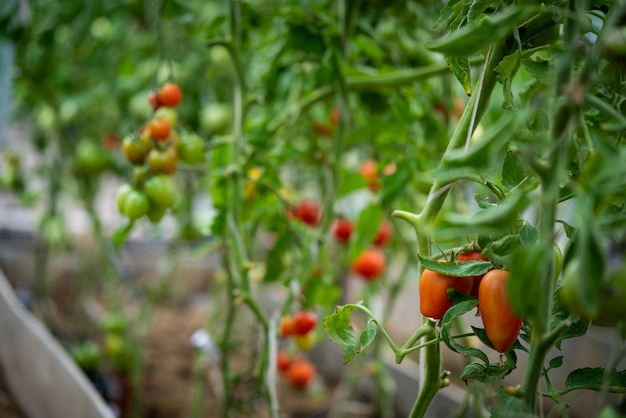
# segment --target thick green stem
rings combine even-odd
[[[423,379],[420,383],[421,388],[418,396],[409,416],[409,418],[420,418],[424,417],[431,403],[441,386],[441,344],[430,344],[425,346],[423,353],[424,358],[420,360],[425,363],[425,369],[423,375]],[[424,326],[428,326],[428,331],[423,338],[427,341],[433,340],[437,338],[436,323],[428,318],[424,318]]]

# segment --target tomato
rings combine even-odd
[[[201,109],[199,117],[200,128],[209,133],[219,134],[227,131],[231,124],[232,120],[232,112],[231,107],[223,103],[211,103],[206,105]]]
[[[563,254],[558,244],[554,242],[553,246],[554,252],[554,281],[556,282],[561,272],[563,265]]]
[[[159,173],[170,174],[174,172],[176,168],[177,164],[177,154],[174,146],[170,146],[164,150],[160,150],[156,148],[151,150],[148,155],[147,161],[150,169],[154,174]]]
[[[175,186],[173,180],[168,175],[162,174],[157,174],[146,180],[144,187],[145,192],[148,197],[155,205],[166,208],[173,205],[175,198]]]
[[[146,215],[151,222],[156,224],[157,223],[162,219],[167,211],[167,207],[155,205],[151,205],[146,214]]]
[[[320,219],[321,209],[318,203],[311,199],[306,199],[299,202],[297,206],[297,216],[301,221],[310,226],[316,226]]]
[[[88,175],[95,175],[100,173],[108,167],[111,161],[109,153],[101,146],[94,141],[83,139],[77,145],[75,151],[75,161],[78,172]]]
[[[386,266],[386,259],[384,254],[380,249],[374,248],[370,248],[363,251],[357,258],[352,265],[352,269],[362,278],[367,281],[372,281],[378,278],[383,272]]]
[[[452,277],[441,274],[428,269],[424,269],[419,282],[420,312],[426,317],[434,319],[441,319],[449,308],[451,308],[453,304],[448,297],[447,291],[449,287],[453,287],[458,291],[467,295],[471,291],[473,282],[472,277]]]
[[[190,164],[196,164],[204,162],[205,158],[205,145],[201,138],[195,134],[188,133],[182,135],[178,144],[178,156],[181,161]]]
[[[482,256],[481,250],[476,250],[464,253],[458,255],[457,260],[458,262],[475,261],[488,261],[488,258]],[[472,276],[473,283],[472,288],[469,294],[472,296],[478,296],[478,292],[480,283],[484,275]]]
[[[376,161],[372,160],[367,160],[362,162],[359,168],[360,175],[368,182],[368,188],[373,192],[379,191],[381,186],[379,177],[378,173],[378,169]]]
[[[125,204],[128,197],[133,188],[130,184],[124,183],[118,187],[116,194],[116,204],[118,209],[121,214],[125,214]]]
[[[302,389],[306,388],[313,380],[316,375],[316,370],[314,365],[308,361],[304,359],[300,359],[293,362],[287,371],[287,377],[290,384],[297,388]]]
[[[289,354],[285,351],[283,350],[278,350],[277,355],[276,361],[278,370],[282,372],[286,372],[290,367],[291,363],[291,358]]]
[[[281,321],[279,327],[279,333],[282,338],[289,337],[295,333],[295,325],[294,318],[290,315],[286,315],[281,318]]]
[[[343,217],[335,219],[331,228],[333,232],[335,239],[339,242],[344,244],[348,243],[352,234],[354,227],[353,221]]]
[[[177,84],[173,83],[165,83],[157,93],[157,102],[164,106],[176,107],[181,103],[183,99],[183,95],[181,89]]]
[[[149,137],[145,135],[129,135],[124,138],[122,142],[122,150],[127,160],[133,164],[143,164],[146,157],[152,148],[152,144]]]
[[[166,120],[169,124],[171,128],[175,127],[178,121],[178,113],[173,107],[164,106],[155,111],[154,119],[161,119]]]
[[[495,350],[502,353],[508,350],[517,339],[520,331],[523,319],[514,312],[511,307],[507,290],[507,281],[509,276],[509,272],[499,269],[494,269],[485,274],[480,284],[478,299],[479,303],[479,308],[486,333]]]
[[[171,127],[168,121],[164,119],[154,119],[149,123],[148,127],[151,137],[158,141],[164,141],[168,139],[170,135],[171,131]]]
[[[316,340],[316,336],[314,332],[310,332],[304,335],[294,335],[294,341],[296,345],[300,350],[307,351],[311,349],[315,344]]]
[[[383,246],[388,243],[391,238],[392,234],[392,227],[389,221],[384,220],[379,227],[377,231],[376,237],[374,239],[373,244],[377,246]]]
[[[156,110],[162,106],[162,104],[158,98],[157,92],[151,91],[148,94],[148,102],[150,106],[153,110]]]
[[[141,217],[147,213],[150,207],[150,203],[147,196],[143,193],[135,189],[130,190],[124,200],[123,213],[132,221],[133,221]]]
[[[140,188],[143,188],[145,182],[150,174],[149,168],[145,165],[134,166],[132,172],[132,178],[136,186]]]
[[[384,175],[388,176],[393,174],[396,172],[397,168],[396,164],[395,162],[391,162],[384,166],[382,171]]]
[[[317,315],[312,312],[303,310],[295,314],[293,318],[294,322],[294,333],[298,335],[304,335],[308,333],[316,327],[317,321]]]

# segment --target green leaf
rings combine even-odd
[[[496,399],[494,404],[490,410],[491,414],[491,418],[536,418],[536,416],[531,410],[526,402],[525,398],[511,395],[506,392],[504,388],[499,387],[496,395]]]
[[[333,283],[327,283],[318,278],[313,280],[308,281],[306,285],[306,299],[305,301],[307,306],[314,306],[316,305],[326,307],[331,307],[335,305],[341,296],[341,288]]]
[[[338,306],[333,314],[326,317],[323,322],[324,324],[324,328],[330,339],[340,346],[342,350],[345,362],[346,365],[353,359],[358,352],[359,348],[359,343],[357,340],[356,335],[350,322],[350,313],[358,308],[353,305],[346,305],[344,306]]]
[[[576,228],[570,225],[566,222],[562,220],[557,220],[555,221],[562,224],[562,225],[567,238],[571,240],[574,236],[576,231]]]
[[[489,384],[495,384],[504,378],[508,374],[513,370],[508,366],[506,364],[502,365],[499,363],[491,363],[487,365],[479,362],[472,362],[464,368],[460,376],[461,379],[466,382],[471,379],[483,382]]]
[[[377,333],[376,329],[368,325],[368,327],[364,329],[360,335],[360,339],[359,337],[361,347],[358,351],[359,354],[363,352],[367,349],[374,339]]]
[[[508,266],[510,263],[511,254],[521,246],[520,236],[516,234],[514,235],[507,235],[495,241],[491,241],[483,250],[483,255],[493,260],[494,264],[501,266]]]
[[[421,265],[427,269],[434,271],[441,274],[453,277],[459,277],[476,276],[484,274],[494,266],[488,261],[478,260],[474,261],[460,262],[453,261],[447,262],[439,262],[425,258],[418,254],[418,258]]]
[[[115,230],[113,234],[112,239],[113,245],[116,250],[119,250],[124,244],[127,240],[134,227],[134,222],[129,221],[129,223]]]
[[[373,203],[363,209],[358,218],[355,224],[352,243],[351,242],[349,253],[349,258],[351,261],[356,259],[364,249],[370,246],[375,237],[383,218],[381,208],[378,203]]]
[[[445,54],[445,58],[447,62],[449,67],[457,79],[461,84],[466,94],[469,96],[472,94],[471,81],[471,71],[469,61],[466,57],[457,57],[459,56]]]
[[[541,323],[541,318],[545,317],[538,310],[540,305],[536,299],[542,295],[542,276],[548,272],[551,261],[551,256],[553,251],[552,247],[542,242],[538,242],[529,248],[520,248],[512,254],[509,270],[510,274],[507,284],[507,290],[509,295],[516,295],[509,298],[513,311],[537,325]],[[547,280],[553,280],[550,276]]]
[[[522,161],[520,156],[516,153],[509,151],[504,160],[502,171],[502,186],[508,190],[512,190],[523,182],[528,176],[527,171]]]
[[[559,368],[563,365],[563,355],[552,358],[549,362],[549,363],[547,371],[548,370]]]
[[[614,369],[607,371],[603,368],[598,367],[596,368],[583,368],[574,370],[568,374],[565,382],[565,386],[568,391],[579,390],[591,390],[598,391],[607,390],[608,392],[619,391],[623,391],[626,384],[626,371],[618,371]]]
[[[272,248],[267,254],[266,261],[266,268],[263,280],[265,282],[271,282],[279,279],[285,268],[284,255],[288,250],[291,243],[290,234],[284,232],[279,235]]]
[[[467,347],[459,344],[452,334],[454,328],[452,323],[457,316],[460,316],[473,309],[478,305],[478,299],[472,299],[454,305],[445,313],[441,321],[441,337],[445,344],[452,350],[467,357],[475,357],[481,359],[485,364],[489,364],[489,360],[485,353],[478,349],[471,347]]]
[[[527,248],[531,247],[531,246],[537,242],[538,238],[538,232],[536,227],[525,221],[520,229],[519,236],[521,245]]]
[[[382,178],[382,191],[381,204],[384,208],[390,206],[405,193],[410,190],[407,186],[411,181],[413,174],[413,170],[406,159],[396,162],[396,171],[390,175],[384,175]]]

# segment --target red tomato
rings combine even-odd
[[[465,253],[459,254],[457,258],[457,262],[476,261],[482,260],[487,261],[489,259],[483,256],[480,250],[475,250]],[[477,276],[472,276],[473,281],[473,285],[471,290],[469,294],[473,296],[478,296],[479,285],[481,281],[485,274]]]
[[[304,335],[308,333],[316,327],[317,321],[317,316],[315,313],[308,311],[300,311],[293,316],[294,325],[294,333],[298,335]]]
[[[448,287],[453,287],[461,293],[469,294],[472,287],[472,277],[453,277],[444,275],[425,268],[420,278],[419,287],[420,308],[421,314],[429,318],[438,319],[442,318],[447,310],[453,305],[447,294]]]
[[[148,102],[151,108],[154,110],[158,109],[163,104],[159,101],[157,93],[153,91],[152,91],[148,93]]]
[[[180,88],[177,84],[173,83],[165,83],[161,88],[157,94],[157,101],[162,105],[171,107],[175,107],[179,105],[183,100],[183,96],[182,92]]]
[[[349,242],[352,233],[354,228],[352,221],[346,218],[340,217],[335,220],[333,224],[332,229],[335,239],[339,242],[345,244]]]
[[[480,285],[478,297],[479,303],[479,308],[486,333],[493,346],[498,352],[502,353],[508,350],[516,340],[519,334],[523,320],[520,316],[516,315],[511,308],[507,292],[506,285],[509,275],[507,271],[495,269],[486,273],[483,278]]]
[[[392,234],[392,226],[388,220],[384,220],[379,227],[377,234],[373,242],[374,245],[379,246],[383,246],[388,243],[391,238]]]
[[[171,131],[171,127],[169,122],[165,119],[154,119],[149,123],[148,127],[150,132],[150,136],[156,140],[161,141],[167,140],[169,138]]]
[[[293,362],[287,371],[287,377],[289,382],[295,387],[299,389],[304,389],[312,382],[316,375],[316,370],[314,365],[308,361],[304,359],[300,359]]]
[[[291,358],[289,354],[285,351],[280,349],[277,353],[277,366],[278,370],[282,372],[286,372],[290,367],[291,363]]]
[[[362,252],[352,265],[352,269],[362,278],[367,281],[372,281],[378,278],[383,272],[386,266],[386,259],[384,254],[380,249],[374,248],[369,248]]]
[[[362,162],[359,168],[360,175],[368,182],[368,187],[371,191],[376,192],[380,190],[380,181],[378,173],[378,169],[376,161],[372,160],[367,160]]]
[[[152,149],[148,154],[147,161],[149,167],[152,173],[159,173],[170,174],[175,171],[177,164],[177,153],[174,146],[171,146],[162,151],[156,148]]]
[[[297,215],[300,220],[306,224],[310,226],[316,226],[320,219],[321,209],[318,203],[311,199],[306,199],[298,203],[297,209]]]
[[[282,317],[279,327],[279,333],[282,338],[285,338],[290,336],[294,334],[295,330],[295,325],[294,318],[290,315],[286,315]]]

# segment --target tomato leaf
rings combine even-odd
[[[503,163],[502,172],[502,186],[508,190],[512,190],[524,181],[528,175],[526,168],[518,154],[508,150]]]
[[[478,303],[478,299],[472,299],[454,305],[445,313],[441,321],[442,328],[441,337],[445,344],[452,350],[467,357],[475,357],[481,359],[486,365],[490,363],[485,353],[478,349],[471,347],[467,347],[457,342],[457,341],[452,334],[453,330],[452,323],[456,317],[462,315],[476,307]]]
[[[546,372],[552,369],[556,369],[561,367],[563,364],[563,356],[561,355],[562,356],[557,356],[551,359],[549,362],[548,369],[547,367]]]
[[[596,368],[583,368],[574,370],[568,374],[565,383],[565,388],[569,391],[578,390],[611,391],[623,389],[626,384],[626,371],[618,371],[614,369],[608,371],[603,368],[598,367]]]
[[[288,249],[291,242],[290,234],[286,232],[282,232],[279,236],[271,250],[267,253],[265,274],[263,278],[264,283],[278,280],[285,269],[284,256]]]
[[[358,351],[359,354],[363,352],[367,349],[374,339],[377,333],[376,329],[372,327],[368,324],[367,328],[364,329],[361,333],[359,338],[361,347]]]
[[[358,308],[353,305],[346,305],[344,306],[338,306],[333,314],[326,317],[323,322],[324,324],[324,328],[330,339],[340,346],[343,352],[345,364],[348,364],[355,356],[359,350],[359,343],[357,340],[356,335],[350,322],[350,313]]]
[[[533,226],[528,222],[524,222],[524,223],[520,229],[519,235],[521,246],[528,248],[537,242],[538,238],[538,233],[537,228]]]
[[[471,83],[471,71],[469,61],[466,57],[460,57],[453,55],[445,54],[445,58],[447,62],[449,67],[457,79],[461,84],[466,94],[470,96],[472,92]]]
[[[460,378],[466,382],[471,379],[480,381],[489,384],[494,384],[498,382],[513,370],[506,362],[502,365],[499,363],[491,363],[487,365],[479,362],[472,362],[464,368],[460,376]]]
[[[507,235],[495,241],[490,242],[483,250],[483,255],[493,260],[494,264],[501,266],[507,266],[510,264],[511,254],[521,246],[520,236],[516,234],[514,235]]]
[[[341,295],[341,289],[337,285],[330,283],[326,283],[319,279],[308,281],[306,285],[306,306],[312,306],[317,305],[326,307],[330,307],[335,305]]]
[[[383,218],[381,208],[378,203],[373,203],[364,208],[360,214],[355,224],[353,236],[353,240],[350,247],[349,254],[349,259],[352,261],[356,259],[361,253],[365,249],[370,246],[375,237]]]
[[[396,163],[396,171],[389,175],[382,175],[382,190],[381,205],[384,207],[388,207],[396,200],[409,190],[406,185],[410,183],[414,171],[410,166],[407,160],[403,160]]]
[[[532,418],[537,416],[531,411],[524,397],[514,396],[506,392],[506,391],[503,387],[499,387],[497,391],[495,402],[490,410],[491,414],[491,418]]]
[[[538,242],[529,248],[525,248],[521,247],[512,254],[509,268],[510,274],[507,284],[507,290],[509,295],[515,295],[515,297],[509,297],[512,309],[519,315],[530,320],[537,325],[541,318],[546,317],[542,313],[538,311],[539,305],[536,301],[536,297],[542,293],[542,277],[550,271],[551,255],[554,248],[542,242]],[[544,279],[552,281],[552,277]]]
[[[129,221],[128,223],[115,230],[112,237],[112,241],[115,249],[118,250],[124,245],[133,229],[134,225],[134,221]]]
[[[494,266],[488,261],[479,260],[463,262],[440,262],[428,259],[418,255],[419,262],[426,268],[441,274],[453,277],[459,277],[476,276],[484,274]]]

